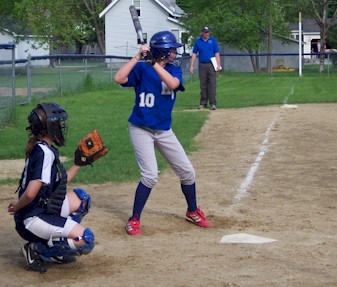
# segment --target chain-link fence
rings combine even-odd
[[[0,116],[0,128],[8,121],[8,117],[11,105],[15,96],[15,105],[29,103],[34,98],[44,98],[52,95],[85,90],[86,85],[89,84],[96,86],[101,86],[114,84],[113,78],[117,70],[131,58],[129,57],[104,56],[100,55],[79,55],[54,55],[34,57],[15,61],[15,90],[12,84],[13,74],[10,63],[4,61],[0,61],[0,105],[3,106],[0,111],[3,116]],[[255,55],[245,54],[221,54],[221,65],[224,69],[220,72],[226,75],[252,73],[258,69],[259,75],[272,76],[299,76],[298,54],[259,54]],[[321,75],[319,68],[319,54],[308,54],[303,56],[303,75],[317,76]],[[190,56],[186,55],[177,59],[176,64],[182,67],[185,82],[194,79],[198,79],[198,64],[196,60],[193,77],[189,72],[190,62]],[[328,76],[333,75],[337,75],[337,53],[325,54],[324,69],[323,73]],[[272,66],[272,74],[267,74],[266,65],[268,57],[270,55]]]
[[[0,44],[0,59],[9,59],[6,61],[0,61],[0,128],[2,128],[5,124],[9,122],[14,109],[16,104],[15,103],[15,44]]]

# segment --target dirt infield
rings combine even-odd
[[[80,186],[92,194],[93,206],[83,223],[94,231],[96,238],[96,246],[91,254],[78,258],[77,262],[66,265],[49,265],[48,272],[43,275],[27,271],[24,259],[20,252],[22,241],[14,230],[13,218],[6,213],[8,202],[14,198],[15,186],[0,186],[0,201],[2,213],[0,224],[1,235],[0,240],[0,286],[145,286],[200,287],[295,286],[316,287],[337,286],[337,187],[336,179],[337,167],[337,105],[300,105],[296,108],[268,107],[211,111],[210,117],[197,138],[201,149],[190,156],[197,173],[198,202],[207,215],[212,225],[212,229],[201,229],[185,221],[184,216],[186,205],[176,176],[170,170],[161,174],[158,186],[153,190],[142,216],[142,237],[135,238],[127,235],[124,228],[131,211],[136,183]],[[223,236],[243,233],[277,240],[269,243],[220,243]],[[7,167],[0,161],[1,172]]]

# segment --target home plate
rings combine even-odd
[[[251,244],[267,243],[277,241],[277,240],[270,238],[262,237],[248,234],[244,233],[237,233],[239,234],[226,235],[221,238],[220,243],[253,243]]]

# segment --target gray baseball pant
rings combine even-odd
[[[158,183],[158,167],[155,152],[156,148],[168,162],[180,180],[181,184],[186,185],[192,185],[195,181],[195,171],[182,146],[172,130],[160,130],[156,131],[143,127],[136,126],[130,123],[129,128],[130,139],[134,149],[135,155],[141,174],[141,182],[147,187],[152,188]]]
[[[200,105],[207,106],[208,101],[210,105],[216,105],[216,72],[211,62],[208,63],[199,63],[198,68],[199,68],[200,90]]]

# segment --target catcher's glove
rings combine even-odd
[[[75,149],[74,163],[79,166],[93,165],[92,164],[92,163],[104,156],[105,156],[108,151],[108,150],[105,146],[103,141],[98,131],[99,130],[94,130],[89,133],[83,138],[80,141],[76,150]]]

